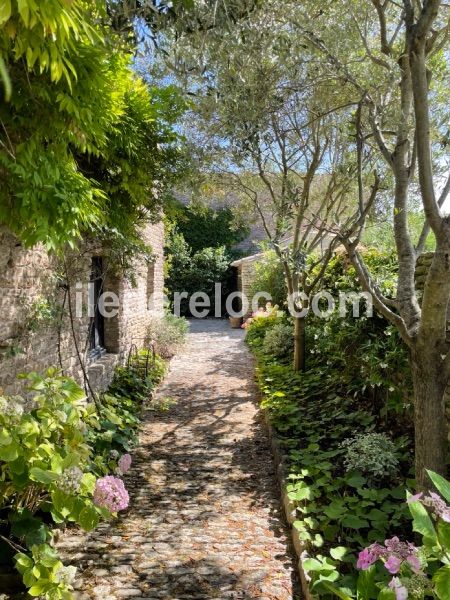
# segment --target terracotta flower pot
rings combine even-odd
[[[239,317],[229,317],[229,320],[231,328],[240,328],[241,326],[241,318]]]

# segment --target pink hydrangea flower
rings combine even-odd
[[[373,544],[359,553],[358,558],[357,564],[357,568],[361,570],[366,570],[373,564],[377,561],[380,556],[380,550],[383,550],[382,547],[377,544]]]
[[[98,506],[108,509],[111,512],[117,512],[121,510],[125,510],[129,504],[129,496],[122,480],[113,476],[107,476],[98,479],[96,482],[93,498],[94,503]]]
[[[386,561],[384,565],[387,570],[392,574],[395,574],[399,572],[402,563],[402,559],[397,556],[393,555],[390,555]]]
[[[389,584],[389,588],[395,592],[396,600],[407,600],[408,596],[408,591],[406,587],[402,585],[401,580],[397,577],[393,577],[390,583]]]
[[[128,472],[131,467],[132,462],[132,458],[129,454],[125,454],[119,459],[118,464],[118,471],[120,474],[124,474]]]
[[[384,567],[392,574],[395,575],[400,571],[402,564],[406,561],[412,570],[416,573],[420,573],[421,569],[421,564],[418,555],[418,550],[412,543],[399,541],[399,537],[395,536],[390,539],[385,540],[384,546],[376,543],[370,546],[359,553],[357,564],[357,568],[361,570],[366,570],[380,558],[385,559]]]
[[[412,554],[407,557],[406,561],[407,561],[411,568],[415,573],[419,573],[421,570],[421,563],[419,557],[416,555]]]

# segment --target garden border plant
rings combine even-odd
[[[86,531],[94,529],[101,519],[109,519],[128,506],[129,496],[121,477],[131,468],[132,458],[129,453],[136,443],[142,405],[165,374],[167,364],[157,356],[147,376],[143,377],[139,362],[147,359],[142,350],[130,365],[118,368],[108,391],[104,394],[99,414],[93,404],[86,404],[84,391],[73,379],[62,376],[56,368],[49,369],[44,376],[34,373],[22,376],[26,383],[27,397],[0,397],[0,543],[11,550],[10,555],[31,596],[39,596],[48,600],[70,600],[75,568],[63,566],[54,545],[54,529],[72,522]]]
[[[264,341],[267,333],[288,318],[281,310],[259,310],[245,326],[247,333],[247,342],[256,355],[258,383],[262,393],[262,406],[268,423],[275,455],[280,463],[278,470],[287,517],[293,528],[294,543],[300,559],[300,572],[306,597],[316,594],[325,599],[337,596],[328,586],[340,588],[350,596],[357,593],[358,581],[354,567],[359,550],[367,544],[412,532],[407,518],[406,487],[413,487],[413,481],[399,475],[413,472],[410,439],[399,435],[399,430],[412,431],[408,394],[404,392],[409,383],[406,353],[388,323],[376,315],[371,319],[352,319],[331,315],[327,321],[311,322],[309,333],[310,370],[300,374],[293,372],[288,358],[276,359]],[[354,271],[346,268],[343,257],[336,257],[330,264],[326,276],[338,290],[353,285]],[[370,472],[361,472],[352,459],[348,443],[370,454]],[[382,269],[385,259],[376,252],[372,259],[379,262]],[[397,431],[389,425],[393,422],[402,424]],[[384,284],[391,285],[388,277]]]

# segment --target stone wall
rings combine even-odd
[[[87,373],[92,389],[103,390],[110,382],[115,366],[125,360],[132,343],[142,347],[149,319],[163,313],[163,289],[164,283],[163,256],[164,228],[162,222],[148,225],[143,230],[143,238],[153,249],[155,260],[150,264],[144,260],[136,261],[132,279],[119,276],[105,253],[93,243],[87,244],[75,255],[66,259],[65,265],[48,254],[41,245],[25,250],[14,236],[4,229],[0,230],[0,387],[6,393],[17,393],[24,385],[16,379],[19,373],[35,370],[41,372],[50,366],[59,366],[66,375],[74,376],[81,384],[84,379],[83,370]],[[105,319],[105,354],[96,360],[89,358],[89,334],[92,321],[88,315],[88,283],[91,278],[92,256],[102,256],[105,266],[104,291],[114,291],[119,298],[119,309],[117,317]],[[76,310],[83,298],[81,314]],[[70,296],[66,283],[70,279]]]
[[[238,290],[246,296],[249,303],[249,308],[246,316],[251,313],[252,291],[252,287],[256,273],[255,269],[256,263],[264,257],[264,254],[260,253],[234,261],[231,265],[237,269],[237,274]]]

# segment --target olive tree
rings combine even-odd
[[[169,48],[171,65],[181,79],[189,71],[187,82],[195,99],[190,126],[202,140],[202,147],[209,147],[209,170],[222,176],[217,178],[251,203],[283,268],[291,311],[294,315],[294,366],[296,370],[305,369],[305,326],[311,298],[319,286],[327,265],[339,240],[331,234],[343,214],[349,215],[349,194],[355,188],[354,179],[355,168],[349,167],[348,154],[355,141],[345,120],[352,103],[344,102],[340,94],[315,85],[313,70],[308,61],[312,55],[305,52],[301,62],[293,56],[284,32],[263,12],[249,11],[246,18],[228,22],[224,15],[217,16],[218,23],[206,12],[198,15],[198,21],[191,16],[185,25],[184,37],[179,35],[180,23],[176,27],[176,40]],[[198,23],[198,31],[192,32],[192,22]]]
[[[217,0],[174,4],[175,65],[188,45],[195,50],[184,63],[186,75],[198,68],[211,80],[212,95],[217,82],[201,50],[220,47],[225,65],[231,39],[240,42],[243,56],[248,52],[251,37],[235,35],[236,28],[257,18],[278,42],[288,48],[290,81],[295,83],[295,62],[302,66],[305,56],[316,57],[309,62],[312,89],[320,91],[326,82],[357,109],[348,118],[353,121],[355,140],[353,163],[355,171],[357,214],[336,224],[333,232],[346,248],[363,288],[372,294],[374,305],[398,330],[410,352],[414,386],[414,405],[416,472],[419,487],[426,485],[426,469],[445,472],[447,445],[445,393],[450,374],[450,356],[447,329],[450,288],[450,218],[443,209],[450,187],[448,172],[448,100],[445,93],[448,74],[449,7],[441,0],[343,0],[334,3],[323,0],[285,1],[263,0],[259,2]],[[394,300],[384,297],[358,248],[370,210],[381,188],[390,199],[391,221],[398,261],[397,292]],[[429,235],[434,236],[436,248],[423,291],[416,288],[415,277],[416,266]],[[414,240],[408,225],[408,214],[419,199],[422,208],[423,228],[419,238]],[[298,68],[297,84],[302,84],[303,70]],[[333,129],[337,126],[331,118],[327,125]],[[262,53],[260,59],[262,65],[267,57]]]
[[[445,410],[445,391],[450,375],[450,355],[447,331],[450,290],[450,218],[443,209],[450,187],[444,125],[448,117],[447,102],[442,89],[449,72],[448,55],[449,9],[439,0],[393,2],[389,0],[362,0],[340,3],[340,8],[317,4],[291,5],[288,18],[295,30],[323,59],[322,70],[332,74],[359,102],[358,135],[358,156],[362,157],[367,148],[377,153],[392,200],[392,223],[398,260],[397,294],[394,302],[383,297],[357,248],[368,213],[360,209],[360,218],[339,233],[364,289],[372,294],[376,308],[396,327],[410,350],[414,387],[414,407],[416,474],[419,487],[426,485],[426,468],[444,473],[447,456],[447,428]],[[416,287],[415,270],[429,233],[435,236],[436,248],[422,294]],[[423,229],[419,239],[413,240],[408,225],[408,212],[417,195],[423,207]],[[358,162],[359,197],[364,195],[362,180],[363,166]],[[343,35],[337,36],[336,25],[342,28]]]

